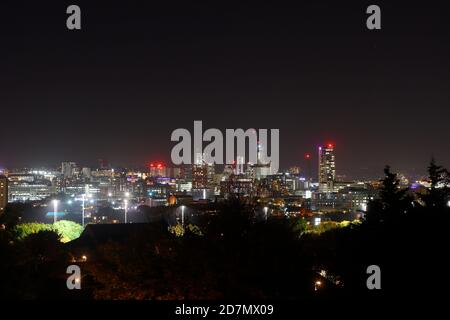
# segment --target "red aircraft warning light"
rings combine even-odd
[[[157,164],[153,163],[151,163],[149,164],[150,168],[155,168],[153,167],[160,168],[164,167],[164,164],[162,163],[155,163]]]

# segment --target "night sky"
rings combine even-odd
[[[142,166],[152,160],[170,161],[170,133],[177,128],[188,128],[192,133],[194,120],[203,120],[204,128],[280,128],[280,166],[303,165],[303,155],[307,152],[313,153],[315,165],[318,145],[330,141],[336,144],[337,173],[355,177],[379,177],[385,164],[391,164],[395,170],[410,174],[423,172],[433,154],[439,163],[450,168],[450,10],[439,2],[385,1],[298,1],[290,3],[260,1],[251,3],[223,1],[138,1],[74,1],[1,1],[0,9],[0,167],[48,166],[69,160],[92,166],[100,158],[106,158],[114,165]],[[80,5],[82,12],[82,31],[66,30],[66,7],[71,4]],[[366,28],[366,7],[377,3],[382,9],[382,30],[371,31]]]

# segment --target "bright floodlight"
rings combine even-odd
[[[111,197],[112,197],[112,193],[108,193],[108,196]]]
[[[54,219],[54,223],[56,223],[57,209],[58,205],[58,201],[59,200],[55,199],[53,201],[54,211],[54,215],[53,213]]]
[[[130,195],[130,193],[129,192],[125,192],[125,197],[129,197]]]

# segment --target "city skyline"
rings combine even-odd
[[[34,164],[30,162],[25,165],[19,166],[7,166],[0,163],[0,174],[5,170],[14,170],[61,169],[61,163],[68,162],[72,162],[83,168],[100,169],[109,169],[144,170],[149,170],[153,164],[157,164],[167,168],[180,168],[184,166],[190,166],[193,164],[186,164],[176,165],[171,162],[170,157],[163,157],[145,159],[139,163],[128,164],[120,163],[114,159],[109,159],[101,158],[88,161],[81,161],[74,158],[61,160],[50,163]],[[383,168],[388,165],[398,172],[412,179],[417,179],[426,176],[426,167],[433,158],[439,163],[443,165],[440,159],[436,159],[433,154],[418,168],[411,170],[402,170],[402,168],[393,166],[389,163],[381,164],[371,173],[363,168],[359,174],[352,175],[347,171],[342,170],[347,166],[339,158],[338,162],[338,170],[335,170],[334,177],[340,179],[344,178],[350,180],[367,180],[378,179],[384,176],[383,172]],[[316,153],[323,147],[325,149],[332,144],[333,154],[337,154],[338,159],[340,155],[339,148],[328,139],[327,142],[322,144],[317,145],[315,152],[305,152],[299,160],[300,161],[287,165],[281,165],[278,171],[279,173],[288,172],[290,168],[299,167],[301,176],[311,176],[318,181],[320,156]],[[225,169],[223,164],[215,164],[216,167]],[[101,167],[106,163],[108,167]]]

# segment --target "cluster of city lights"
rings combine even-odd
[[[88,193],[84,193],[79,198],[75,198],[73,194],[74,199],[68,199],[66,204],[70,206],[74,204],[74,201],[80,201],[82,210],[81,217],[82,215],[82,226],[85,227],[85,221],[86,213],[85,215],[86,207],[86,202],[92,204],[96,203],[93,195]],[[53,212],[49,212],[48,215],[53,215],[53,223],[57,223],[57,216],[64,215],[64,212],[58,212],[58,207],[61,201],[58,199],[54,199],[50,202],[53,206]],[[128,220],[129,198],[131,197],[131,193],[127,191],[123,193],[124,197],[123,202],[124,218],[126,224]],[[112,193],[108,193],[108,197],[111,199],[113,195]],[[116,201],[112,201],[113,206]],[[133,209],[137,209],[136,205]]]

